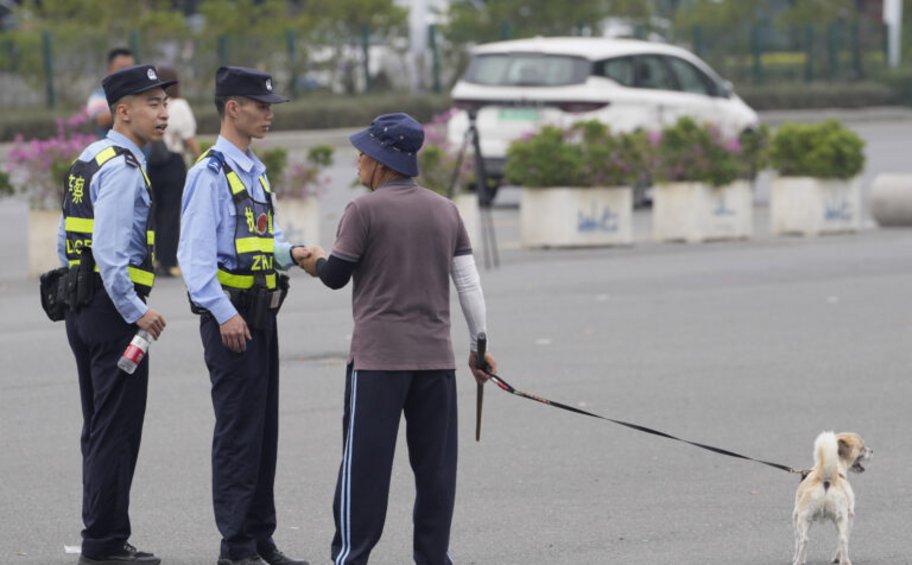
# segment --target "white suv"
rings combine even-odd
[[[671,124],[683,115],[715,123],[726,133],[735,134],[758,123],[758,117],[708,65],[687,50],[665,44],[623,39],[570,37],[566,38],[539,38],[492,43],[474,47],[468,68],[451,93],[456,109],[448,124],[448,141],[458,147],[462,145],[469,122],[468,111],[476,112],[481,153],[489,176],[496,181],[501,180],[507,148],[510,142],[547,124],[567,126],[578,121],[596,119],[609,125],[613,131],[627,131],[639,128],[653,130]]]

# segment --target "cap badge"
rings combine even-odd
[[[271,92],[273,87],[272,88],[272,84],[271,79],[267,78],[265,81],[265,86],[266,90]]]
[[[158,79],[158,78],[154,69],[150,67],[147,71],[147,75],[149,79],[150,80],[154,81]]]

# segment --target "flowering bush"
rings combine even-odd
[[[818,124],[798,124],[788,123],[781,126],[772,141],[771,156],[772,165],[784,176],[809,176],[814,177],[847,179],[857,176],[865,166],[864,141],[855,133],[846,128],[838,120],[832,119]]]
[[[635,183],[645,173],[645,158],[648,145],[645,134],[638,132],[628,134],[612,135],[606,125],[597,121],[580,122],[566,130],[553,126],[546,126],[536,133],[514,141],[508,149],[505,175],[509,181],[528,188],[561,186],[582,187],[626,186]]]
[[[473,173],[474,161],[472,155],[468,151],[464,154],[462,164],[458,164],[458,148],[453,148],[447,139],[446,132],[447,124],[454,111],[452,110],[434,116],[430,122],[424,125],[425,139],[422,148],[418,153],[419,175],[417,182],[422,186],[447,197],[451,197],[450,188],[454,183],[454,173],[456,177],[453,192],[458,193],[461,187],[474,180]]]
[[[328,145],[317,145],[309,149],[305,162],[292,162],[281,176],[281,181],[273,189],[275,194],[280,197],[305,198],[317,197],[325,191],[331,182],[329,177],[321,174],[324,169],[332,165],[334,149]]]
[[[288,149],[284,147],[274,147],[258,149],[255,154],[265,166],[267,174],[270,179],[272,192],[278,197],[300,198],[317,197],[328,187],[330,180],[328,176],[320,176],[324,169],[332,165],[334,149],[328,145],[316,145],[309,149],[305,162],[292,161],[289,165],[288,154]],[[206,140],[200,142],[200,148],[203,153],[213,146],[213,142]]]
[[[715,186],[722,186],[730,183],[740,176],[744,170],[744,165],[741,159],[743,151],[740,140],[736,138],[725,138],[717,127],[709,124],[699,124],[689,117],[682,117],[674,125],[649,135],[650,143],[655,150],[654,175],[658,180],[666,182],[705,182]]]
[[[760,171],[770,166],[770,131],[768,125],[762,124],[754,128],[747,128],[742,131],[739,136],[739,140],[742,151],[742,158],[741,177],[751,179],[755,178]]]
[[[59,209],[62,203],[66,173],[72,163],[90,143],[97,139],[94,135],[82,133],[78,129],[89,120],[83,110],[70,118],[57,120],[57,132],[54,137],[47,139],[33,139],[26,142],[21,134],[16,137],[8,153],[7,169],[10,183],[16,192],[27,196],[31,209]]]

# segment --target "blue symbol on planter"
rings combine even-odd
[[[824,217],[826,221],[850,221],[852,218],[852,207],[848,200],[842,200],[825,204]]]
[[[606,206],[599,212],[597,204],[592,203],[590,210],[591,213],[587,215],[583,210],[578,211],[578,217],[577,228],[579,233],[596,232],[617,232],[619,228],[618,221],[618,216],[612,211],[610,207]]]
[[[718,203],[717,207],[713,211],[713,215],[718,216],[731,216],[735,215],[736,211],[726,206],[725,195],[724,191],[720,190],[718,192],[717,204]]]

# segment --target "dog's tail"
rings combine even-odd
[[[834,433],[830,431],[821,433],[815,440],[815,465],[822,473],[821,478],[826,491],[838,475],[838,446],[836,437]]]

